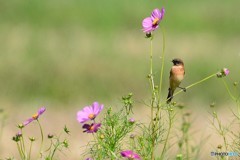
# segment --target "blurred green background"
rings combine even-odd
[[[154,8],[165,7],[166,13],[161,25],[165,29],[166,41],[166,62],[163,88],[166,92],[163,96],[167,94],[169,70],[172,64],[170,60],[175,57],[181,58],[185,61],[186,77],[181,86],[186,86],[217,71],[223,67],[229,67],[230,75],[226,79],[229,84],[239,80],[240,64],[240,17],[240,0],[206,0],[196,1],[190,0],[178,1],[144,0],[100,0],[69,0],[65,1],[53,0],[29,0],[21,1],[17,0],[5,1],[1,0],[0,5],[0,98],[2,104],[10,103],[15,107],[26,104],[56,104],[64,106],[73,106],[77,104],[91,104],[93,100],[105,103],[116,101],[129,92],[133,92],[137,101],[145,100],[150,97],[149,93],[147,76],[149,68],[149,40],[145,39],[141,29],[141,23],[144,18],[150,15]],[[201,103],[222,102],[228,102],[229,98],[221,80],[216,78],[208,81],[178,96],[175,100],[190,104],[196,101]],[[159,28],[155,33],[153,45],[154,49],[154,72],[158,79],[161,58],[162,44],[162,34]]]

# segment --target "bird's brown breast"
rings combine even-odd
[[[184,78],[185,71],[184,70],[184,66],[180,65],[178,66],[172,66],[170,73],[170,84],[171,88],[175,88],[178,87],[181,82]]]

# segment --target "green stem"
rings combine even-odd
[[[218,123],[220,135],[222,136],[224,143],[226,151],[228,150],[227,143],[227,142],[224,129],[219,118],[218,119],[218,115],[216,113],[216,118]]]
[[[151,159],[154,160],[154,147],[155,149],[154,133],[155,127],[154,122],[153,118],[154,120],[153,114],[154,116],[154,104],[156,100],[155,86],[154,82],[153,73],[153,46],[152,37],[150,40],[150,54],[149,52],[150,60],[150,73],[148,79],[149,77],[149,80],[151,88],[152,95],[151,102],[151,120],[150,125],[152,132],[152,146]]]
[[[54,156],[56,151],[57,151],[58,148],[61,144],[57,138],[57,142],[56,143],[58,144],[54,145],[54,149],[52,153],[51,158],[50,160],[52,160]]]
[[[24,136],[21,136],[21,141],[22,141],[21,145],[23,149],[24,153],[26,151],[25,147],[25,143]],[[24,135],[23,133],[23,129],[21,127],[21,134]]]
[[[41,125],[38,119],[37,120],[40,130],[41,134],[41,143],[39,153],[42,158],[42,152],[41,154],[42,150],[43,140],[44,139],[43,132]]]
[[[188,140],[188,136],[187,134],[185,138],[186,152],[186,159],[189,160],[189,145]]]
[[[225,88],[226,88],[229,95],[232,99],[233,101],[237,101],[237,100],[233,95],[230,90],[227,84],[224,79],[221,80],[223,81]]]
[[[49,151],[48,157],[50,157],[51,153],[51,149],[53,145],[53,142],[51,138],[51,142],[49,148],[45,151]]]
[[[32,144],[34,142],[32,141],[31,140],[30,145],[28,157],[29,160],[31,159]]]
[[[239,102],[237,102],[237,107],[238,113],[237,117],[239,121],[240,119],[240,106]]]
[[[160,160],[164,160],[163,159],[166,149],[167,144],[169,137],[172,126],[172,120],[171,115],[171,111],[168,111],[169,123],[169,128],[168,128],[166,140],[165,140],[163,149],[161,155]]]
[[[165,55],[165,35],[163,27],[161,27],[163,36],[162,35],[163,39],[162,37],[163,42],[162,53],[162,58],[161,56],[162,60],[161,70],[160,77],[159,85],[158,98],[158,105],[159,103],[161,98],[162,86],[163,77],[164,69]],[[159,104],[158,107],[160,107]]]
[[[184,88],[187,89],[188,89],[201,83],[211,78],[216,76],[217,73],[215,73],[207,77],[192,84]],[[177,92],[173,95],[173,97],[181,93],[182,92],[184,91],[182,90],[181,90]],[[165,100],[167,101],[169,99]],[[166,103],[166,102],[165,102],[165,103]]]
[[[152,39],[151,37],[150,44],[150,72],[149,77],[152,95],[151,104],[151,123],[152,125],[153,115],[153,107],[155,94],[154,87],[153,72],[153,55],[152,51],[153,49],[152,45],[153,47],[152,43]]]
[[[25,157],[21,148],[19,145],[18,141],[17,143],[17,148],[19,153],[22,160],[24,160],[24,156]]]
[[[26,151],[24,146],[23,148],[23,136],[20,137],[19,145],[21,146],[19,146],[24,159],[25,160],[27,155],[26,156]]]

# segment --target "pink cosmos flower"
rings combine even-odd
[[[77,112],[77,120],[81,123],[83,123],[89,120],[94,120],[98,114],[102,111],[103,107],[104,107],[102,103],[101,105],[97,102],[95,102],[91,105],[93,106],[87,106],[85,107],[81,110]]]
[[[216,74],[218,78],[221,78],[225,76],[228,76],[229,72],[230,73],[229,69],[225,68],[224,67],[221,71]]]
[[[130,118],[129,121],[130,123],[134,123],[135,121],[135,119],[134,118]]]
[[[41,107],[38,111],[38,112],[33,115],[32,116],[32,117],[23,122],[23,126],[25,126],[32,122],[33,121],[38,119],[40,115],[41,115],[45,112],[46,108],[45,107]]]
[[[85,124],[81,127],[85,129],[83,132],[92,133],[93,133],[97,132],[100,127],[101,127],[101,123],[92,123],[91,125],[87,124]]]
[[[165,13],[165,9],[163,8],[162,7],[161,11],[158,9],[154,9],[152,12],[151,16],[146,18],[142,21],[143,32],[147,33],[151,33],[153,31],[158,28],[159,24],[163,18]]]
[[[132,151],[130,150],[126,150],[121,152],[122,157],[123,157],[134,160],[134,159],[139,160],[141,160],[140,156]]]
[[[223,68],[222,71],[225,76],[226,76],[230,73],[229,69],[225,68]]]

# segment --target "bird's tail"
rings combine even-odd
[[[168,90],[169,90],[168,93],[167,99],[167,103],[170,103],[173,97],[174,89],[173,91],[170,87]]]

